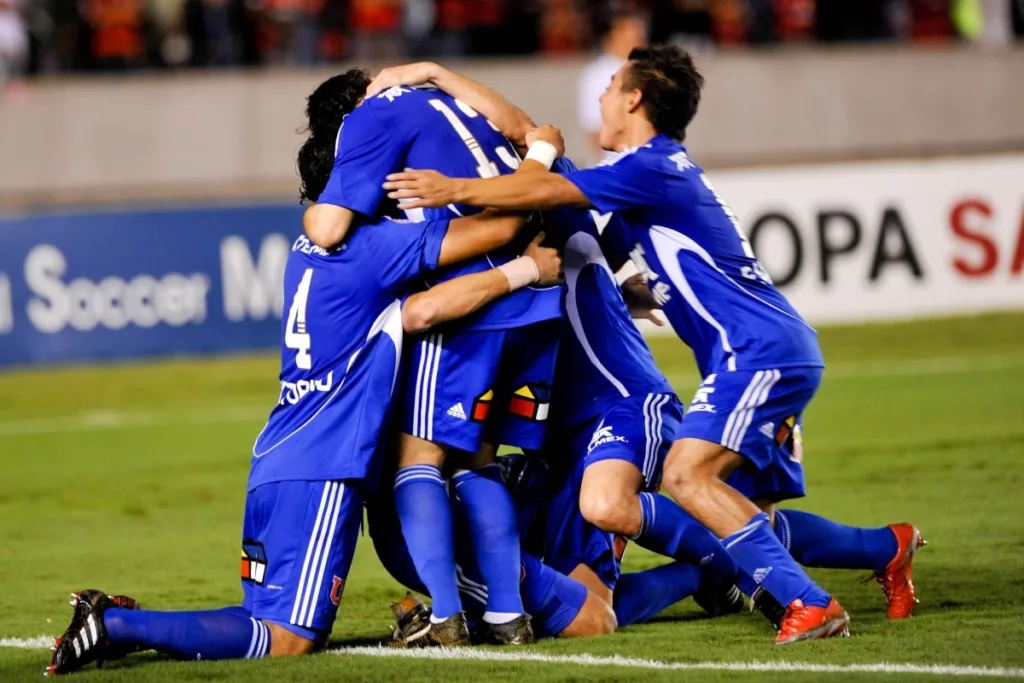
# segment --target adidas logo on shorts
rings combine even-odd
[[[461,402],[458,402],[447,410],[447,414],[452,417],[457,419],[466,420],[468,419]]]
[[[775,427],[773,422],[767,422],[761,426],[759,430],[761,434],[770,439],[773,439],[775,435]]]

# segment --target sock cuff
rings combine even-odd
[[[462,484],[475,479],[486,479],[486,480],[504,484],[501,472],[501,467],[496,463],[492,463],[472,470],[466,469],[459,469],[453,474],[451,478],[453,485],[457,488]]]
[[[630,540],[636,540],[640,538],[651,528],[656,524],[656,501],[654,497],[659,494],[647,492],[643,492],[638,495],[641,507],[641,522],[637,533]]]
[[[431,465],[414,465],[405,468],[399,469],[395,477],[394,487],[397,488],[402,485],[414,481],[434,481],[440,485],[444,486],[444,480],[438,467]]]
[[[791,546],[791,532],[789,518],[780,510],[776,510],[775,515],[776,530],[780,540],[788,552]]]
[[[722,540],[723,545],[728,549],[752,535],[761,527],[766,523],[770,524],[770,520],[767,513],[762,512],[757,514],[743,527]]]
[[[245,655],[245,659],[254,659],[266,657],[270,648],[270,634],[269,627],[261,621],[251,617],[249,618],[252,623],[253,631],[249,647]]]

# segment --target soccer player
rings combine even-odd
[[[532,636],[519,591],[519,549],[512,503],[492,466],[499,443],[537,449],[543,440],[556,352],[561,293],[558,288],[540,289],[526,287],[460,323],[425,336],[408,351],[403,381],[402,432],[395,496],[417,570],[433,596],[433,642],[442,645],[466,643],[469,637],[456,583],[452,518],[441,469],[447,462],[461,493],[457,503],[464,508],[490,601],[484,619],[488,642],[503,644],[529,642]],[[443,92],[395,86],[360,99],[351,94],[368,83],[364,74],[350,72],[324,82],[310,98],[310,107],[320,110],[322,101],[346,117],[340,129],[312,124],[306,157],[316,169],[317,185],[324,187],[306,234],[323,248],[335,244],[352,225],[388,210],[381,184],[388,173],[410,166],[437,168],[448,173],[489,177],[511,172],[520,164],[517,152],[485,117]],[[432,277],[429,284],[506,261],[511,254],[500,251]],[[475,212],[474,208],[454,205],[432,212],[407,212],[412,220],[457,216]]]
[[[471,312],[509,292],[540,281],[546,284],[559,281],[560,262],[555,251],[540,247],[536,238],[523,257],[486,272],[470,274],[409,298],[403,308],[401,297],[432,271],[487,252],[513,240],[525,222],[524,216],[485,212],[475,216],[413,224],[387,219],[355,229],[341,246],[328,252],[301,236],[294,243],[285,270],[286,316],[283,325],[279,399],[254,446],[243,527],[241,563],[244,604],[217,610],[174,612],[141,610],[133,599],[90,590],[75,594],[73,622],[55,645],[48,674],[62,674],[139,649],[153,649],[182,659],[238,659],[306,654],[325,643],[338,609],[361,524],[364,493],[378,471],[378,439],[388,415],[402,349],[403,332],[414,332]]]
[[[425,170],[392,174],[385,187],[407,209],[458,203],[513,209],[546,209],[562,206],[590,207],[622,216],[636,245],[632,255],[678,335],[693,349],[703,379],[665,463],[664,485],[680,505],[721,538],[740,568],[787,609],[775,642],[779,644],[848,634],[848,616],[839,603],[809,578],[773,533],[770,516],[776,502],[805,494],[799,429],[802,413],[819,385],[824,364],[814,332],[772,284],[750,249],[736,218],[680,143],[698,107],[703,80],[688,54],[675,46],[635,49],[602,96],[601,146],[619,153],[599,167],[563,175],[547,173],[529,177],[480,180],[450,179]],[[735,472],[746,474],[741,491],[725,482]]]
[[[555,498],[545,562],[580,580],[610,604],[619,566],[612,546],[614,536],[633,538],[642,546],[692,565],[699,580],[701,563],[721,582],[730,609],[739,604],[739,595],[733,585],[738,569],[715,538],[671,500],[655,493],[660,480],[662,462],[682,417],[682,407],[658,369],[647,346],[633,324],[602,251],[601,230],[613,217],[597,217],[586,211],[563,209],[544,215],[549,238],[564,249],[568,287],[559,356],[552,427],[558,427],[546,448],[566,484],[561,495]],[[500,131],[512,140],[528,137],[532,121],[505,99],[478,83],[428,62],[386,69],[372,82],[368,93],[429,82],[511,128]],[[570,161],[558,160],[560,173],[576,171]],[[617,249],[616,264],[625,262],[630,247]],[[714,612],[712,595],[703,602]],[[594,567],[605,566],[595,574]]]

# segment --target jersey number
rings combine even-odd
[[[741,267],[741,274],[748,279],[758,280],[771,284],[771,277],[758,261],[748,240],[742,231],[739,220],[735,213],[719,194],[705,174],[701,174],[701,180],[714,197],[733,226],[740,241],[742,250],[745,256],[751,260],[753,264]]]
[[[500,175],[497,164],[489,159],[479,143],[472,133],[459,117],[444,101],[437,99],[431,99],[430,104],[445,117],[471,153],[477,165],[476,171],[481,178],[492,178]],[[512,170],[517,169],[521,160],[509,153],[505,147],[497,147],[494,152],[502,162]],[[469,118],[476,118],[480,114],[459,100],[455,100],[457,107]],[[492,123],[488,121],[488,125],[497,130]]]
[[[300,369],[307,370],[311,369],[312,359],[309,350],[311,346],[310,334],[306,330],[306,311],[313,269],[308,267],[304,273],[295,293],[289,313],[285,333],[285,347],[296,350],[295,364]]]

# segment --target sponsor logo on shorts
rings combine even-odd
[[[241,580],[263,586],[267,565],[267,559],[263,544],[253,539],[243,539],[241,555]]]
[[[614,435],[612,426],[605,426],[603,420],[593,434],[587,450],[588,454],[599,447],[611,443],[628,443],[626,437]]]
[[[540,422],[547,419],[550,406],[550,387],[545,384],[527,384],[518,388],[513,394],[510,400],[508,409],[509,413],[527,419]]]
[[[462,402],[458,402],[447,410],[447,415],[460,420],[466,420],[468,419],[463,406]]]
[[[775,427],[774,423],[770,421],[760,426],[759,430],[761,434],[770,439],[774,439],[775,435]]]
[[[710,374],[704,381],[695,393],[694,397],[689,406],[689,412],[704,412],[715,413],[715,405],[710,402],[710,397],[715,391],[713,384],[716,378],[716,374]]]

